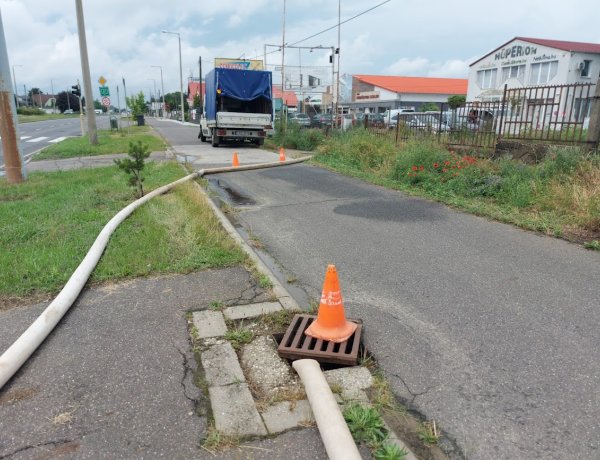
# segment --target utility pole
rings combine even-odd
[[[1,14],[0,11],[0,135],[2,143],[4,161],[4,165],[8,182],[12,184],[20,183],[26,178],[24,170],[22,170],[22,158],[20,154],[17,139],[17,124],[15,100],[13,90],[10,85],[10,68],[7,51]]]
[[[282,63],[281,70],[282,84],[281,82],[282,88],[282,101],[281,122],[283,127],[285,127],[287,123],[287,112],[288,111],[284,110],[285,104],[285,76],[284,65],[285,59],[284,61],[285,55],[285,28],[286,6],[286,0],[284,0],[283,10],[282,33]]]
[[[599,144],[600,138],[600,79],[598,79],[596,85],[591,107],[590,114],[589,127],[586,140],[590,150],[597,149]]]
[[[82,0],[75,0],[79,38],[79,43],[81,59],[82,72],[85,94],[88,127],[89,143],[96,146],[98,143],[95,112],[93,102],[93,94],[89,66],[84,18],[83,13]]]
[[[202,59],[200,55],[199,58],[199,86],[200,106],[200,113],[203,113],[203,101],[202,82]]]
[[[51,78],[51,89],[52,93],[53,107],[53,114],[56,113],[56,95],[54,94],[53,81]]]
[[[339,109],[339,97],[340,75],[340,39],[341,35],[340,31],[341,21],[341,0],[338,0],[338,34],[337,57],[337,72],[336,95],[336,115],[335,113],[336,121],[337,126],[337,120]],[[340,119],[340,128],[343,123],[343,116]]]

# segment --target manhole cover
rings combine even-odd
[[[316,316],[304,314],[299,314],[294,317],[278,347],[278,352],[282,357],[293,360],[298,359],[314,359],[321,363],[338,364],[352,366],[357,365],[362,327],[362,322],[355,320],[349,320],[357,323],[358,327],[352,336],[347,340],[340,343],[336,343],[307,336],[304,332],[316,318]]]

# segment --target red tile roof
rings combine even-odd
[[[484,59],[515,40],[519,40],[543,46],[546,46],[570,52],[576,52],[600,54],[600,44],[581,42],[565,41],[533,38],[517,36],[496,48],[482,57],[470,64],[471,66]]]
[[[389,76],[363,75],[354,75],[354,77],[365,83],[373,85],[390,91],[399,93],[422,94],[467,94],[468,79],[445,78],[415,77]]]
[[[298,100],[296,94],[292,91],[284,91],[284,104],[288,106],[298,106]],[[282,92],[281,87],[273,86],[273,98],[276,99],[282,98]]]
[[[600,53],[600,44],[589,43],[581,42],[563,41],[555,40],[520,37],[515,37],[515,39],[518,39],[539,45],[551,47],[567,51],[587,53]]]
[[[201,92],[203,95],[204,93],[204,88],[205,84],[203,81],[202,85],[202,89],[200,91],[200,83],[198,82],[188,81],[188,99],[189,101],[193,101],[195,95]]]

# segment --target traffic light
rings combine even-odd
[[[72,88],[73,90],[70,92],[74,95],[78,97],[82,96],[81,95],[81,88],[79,84],[75,85],[73,85]]]

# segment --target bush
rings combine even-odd
[[[22,115],[44,115],[47,113],[42,110],[43,109],[28,107],[21,107],[17,108],[17,114]]]
[[[325,137],[324,133],[318,129],[312,129],[302,128],[296,124],[292,123],[288,123],[287,128],[283,129],[282,125],[278,123],[275,129],[275,134],[273,138],[275,143],[286,148],[313,151],[322,142]]]

